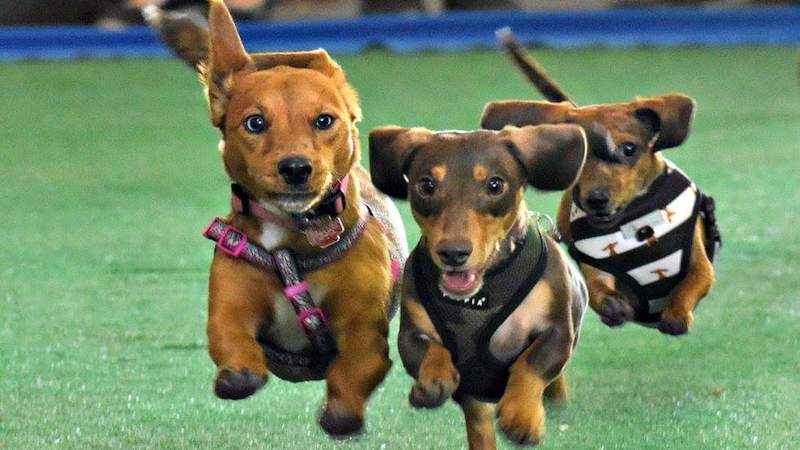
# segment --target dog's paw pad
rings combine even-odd
[[[502,402],[498,407],[498,426],[507,439],[516,444],[521,445],[533,446],[539,444],[544,433],[544,414],[543,410],[538,414],[531,410],[522,407],[516,408],[511,408]]]
[[[675,336],[683,335],[688,333],[693,321],[691,314],[686,316],[674,316],[664,312],[658,325],[659,331],[664,334]]]
[[[441,406],[450,398],[457,388],[460,381],[460,376],[454,368],[451,372],[442,376],[438,376],[426,381],[418,381],[412,388],[409,394],[409,401],[412,406],[416,408],[435,408]]]
[[[416,408],[435,408],[443,405],[452,394],[453,390],[449,389],[438,383],[433,383],[431,386],[423,387],[417,382],[412,388],[409,394],[409,403]]]
[[[364,422],[363,418],[350,411],[342,404],[335,400],[330,400],[320,416],[319,423],[323,430],[332,437],[343,438],[359,434],[364,431]]]
[[[602,321],[607,325],[613,327],[619,326],[633,319],[634,315],[634,310],[628,302],[620,298],[611,296],[607,296],[603,301],[599,313]]]
[[[217,376],[214,387],[214,391],[217,396],[222,399],[238,400],[246,398],[254,393],[266,384],[266,378],[257,375],[248,370],[245,370],[240,372],[229,369],[222,369]]]

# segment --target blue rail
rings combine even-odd
[[[800,45],[800,7],[766,7],[759,8],[721,9],[660,8],[567,12],[532,12],[506,11],[456,12],[435,16],[393,14],[369,16],[350,20],[290,22],[286,23],[244,23],[240,27],[244,42],[251,51],[288,51],[323,47],[334,53],[354,53],[377,45],[398,52],[412,52],[422,50],[459,50],[495,46],[494,29],[509,25],[523,43],[562,48],[593,46],[626,47],[644,45],[654,46],[717,45]],[[165,56],[168,52],[147,27],[132,27],[119,31],[105,31],[90,27],[58,26],[54,27],[0,27],[0,60],[135,57]]]

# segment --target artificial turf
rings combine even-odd
[[[216,146],[218,135],[209,125],[200,86],[187,68],[172,60],[0,64],[0,209],[5,212],[0,251],[0,448],[102,448],[449,449],[467,446],[460,411],[452,403],[433,411],[413,411],[406,400],[411,381],[400,365],[393,339],[391,355],[396,364],[367,407],[367,434],[343,443],[330,440],[315,423],[325,390],[322,383],[291,384],[272,377],[265,390],[239,403],[215,399],[210,390],[215,370],[205,350],[206,282],[212,246],[199,235],[212,216],[227,213],[228,188]],[[550,409],[543,448],[681,448],[800,448],[800,368],[800,235],[797,230],[800,195],[800,100],[793,48],[695,48],[691,49],[536,51],[544,65],[581,104],[630,100],[633,96],[682,91],[696,98],[699,106],[692,135],[684,146],[666,153],[716,198],[725,246],[718,267],[718,283],[696,312],[696,326],[687,337],[673,338],[633,325],[610,330],[589,312],[580,343],[568,368],[574,399],[566,408]],[[499,52],[395,55],[379,52],[338,58],[361,94],[363,105],[362,144],[370,128],[383,124],[420,125],[434,129],[475,128],[484,102],[503,98],[539,98]],[[554,215],[557,195],[528,194],[531,207]],[[409,241],[415,243],[419,231],[408,219]]]

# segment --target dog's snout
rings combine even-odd
[[[291,157],[281,160],[278,164],[278,171],[287,184],[295,186],[305,184],[312,173],[312,167],[311,163],[308,159],[300,157]]]
[[[463,265],[468,259],[472,252],[472,247],[471,243],[464,241],[458,241],[456,242],[443,242],[438,245],[436,251],[442,262],[446,265],[456,267]]]
[[[608,190],[604,189],[594,189],[587,194],[586,200],[587,206],[594,211],[604,211],[608,208],[610,200],[610,196]]]

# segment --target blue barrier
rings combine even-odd
[[[446,51],[495,46],[494,29],[509,25],[522,43],[561,48],[592,46],[626,47],[639,45],[662,46],[706,45],[800,45],[800,7],[764,7],[714,10],[681,8],[617,9],[596,11],[560,12],[531,12],[509,11],[453,12],[438,16],[392,14],[369,16],[351,20],[291,22],[285,23],[244,23],[239,27],[244,41],[251,51],[288,51],[323,47],[334,53],[355,53],[370,47],[381,46],[397,52],[411,52],[423,50],[441,50]],[[162,57],[169,53],[147,27],[132,27],[117,31],[100,30],[92,27],[59,26],[55,27],[0,27],[0,60],[135,57]]]

